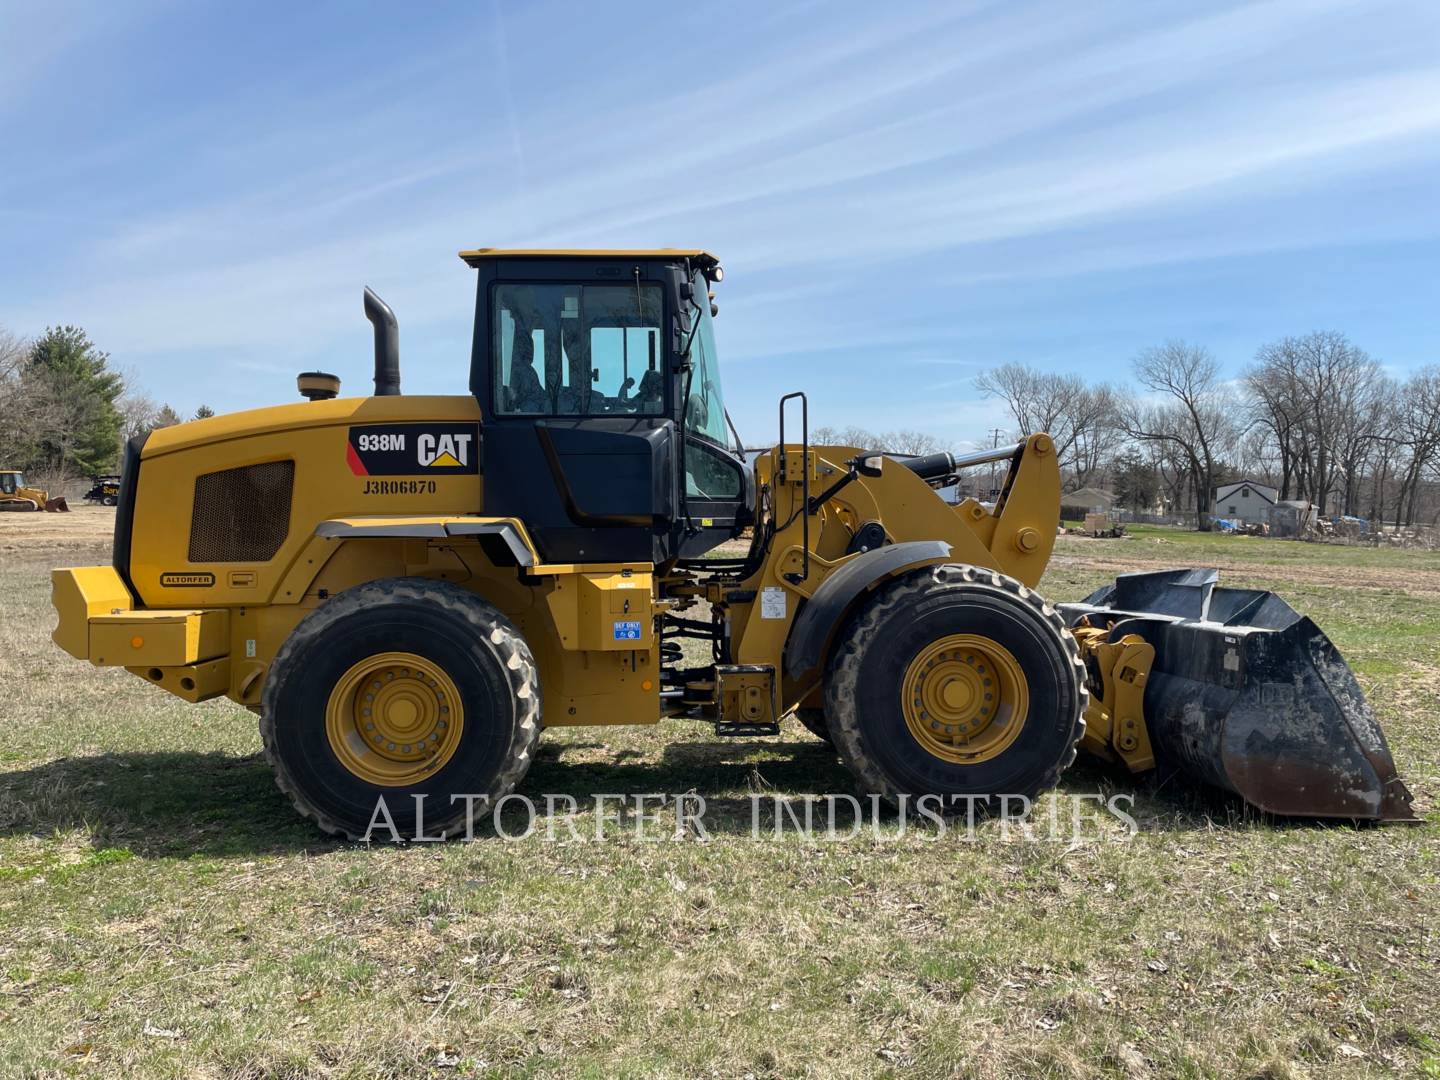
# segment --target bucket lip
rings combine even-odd
[[[1413,795],[1403,780],[1398,775],[1384,782],[1384,790],[1382,795],[1379,822],[1416,825],[1425,824],[1425,819],[1413,809]]]
[[[1178,568],[1164,570],[1135,572],[1118,575],[1114,581],[1096,590],[1076,604],[1061,604],[1062,610],[1082,610],[1128,615],[1172,622],[1186,622],[1220,626],[1236,631],[1257,630],[1284,631],[1309,620],[1278,594],[1270,590],[1219,586],[1219,568]]]
[[[1229,624],[1206,619],[1200,619],[1160,612],[1131,609],[1077,602],[1057,605],[1070,627],[1074,627],[1086,616],[1099,614],[1115,621],[1115,631],[1119,632],[1122,626],[1133,621],[1161,624],[1199,626],[1243,637],[1258,633],[1272,634],[1285,632],[1289,627],[1281,629],[1245,624]]]

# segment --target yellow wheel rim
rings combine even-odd
[[[934,641],[911,661],[902,680],[902,706],[908,730],[927,752],[950,763],[973,764],[993,759],[1009,747],[1018,736],[1029,710],[1029,684],[1013,655],[999,643],[983,635],[953,634]]]
[[[464,725],[464,708],[455,684],[439,666],[413,653],[389,652],[366,658],[352,666],[333,687],[326,706],[326,732],[331,749],[347,770],[362,780],[381,786],[406,786],[433,774],[450,760],[460,742]]]

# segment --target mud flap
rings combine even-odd
[[[1415,822],[1410,793],[1400,779],[1381,729],[1348,665],[1317,626],[1271,592],[1218,587],[1216,570],[1196,569],[1122,575],[1078,604],[1059,605],[1068,625],[1108,626],[1110,640],[1137,633],[1157,651],[1144,694],[1144,713],[1151,742],[1161,760],[1206,783],[1234,792],[1255,807],[1279,815]]]

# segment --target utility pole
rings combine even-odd
[[[991,500],[996,499],[996,463],[992,461],[990,464],[990,479],[987,498]],[[992,440],[992,449],[998,448],[999,442],[1003,434],[1002,429],[995,428],[991,430]]]

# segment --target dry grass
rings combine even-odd
[[[1440,1074],[1437,913],[1440,596],[1388,581],[1396,565],[1335,564],[1337,549],[1315,549],[1234,559],[1236,580],[1276,584],[1331,632],[1369,690],[1429,823],[1419,828],[1357,829],[1266,823],[1205,792],[1129,781],[1081,764],[1059,793],[1134,790],[1142,832],[1131,842],[1027,843],[989,822],[970,840],[897,834],[892,822],[842,842],[751,839],[747,795],[848,791],[847,778],[820,744],[795,727],[777,739],[716,744],[698,724],[548,733],[524,790],[577,795],[582,832],[596,825],[585,801],[592,792],[698,791],[711,802],[709,842],[496,840],[375,850],[325,841],[296,819],[269,780],[250,713],[222,703],[190,708],[123,674],[71,662],[49,643],[48,565],[104,557],[104,549],[53,552],[74,537],[21,542],[5,534],[0,670],[8,688],[0,716],[0,1071],[23,1075],[325,1076],[512,1075],[1290,1076]],[[1170,543],[1064,541],[1045,589],[1064,600],[1099,584],[1114,559],[1142,565],[1208,561],[1177,533]]]

